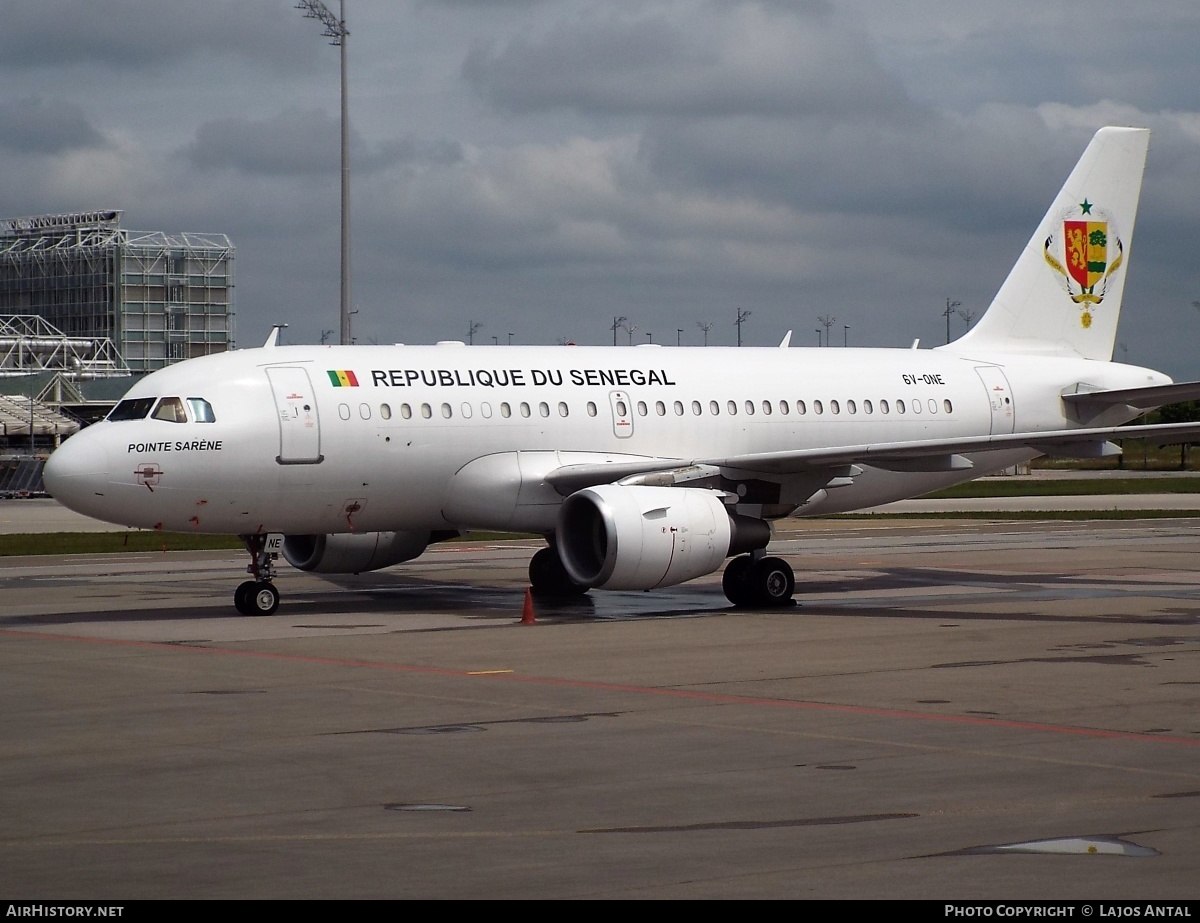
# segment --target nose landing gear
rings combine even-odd
[[[237,611],[244,615],[271,615],[278,609],[280,598],[279,593],[272,581],[275,575],[274,563],[279,553],[268,549],[275,544],[269,542],[270,536],[264,534],[240,535],[252,559],[246,570],[254,579],[243,582],[237,588],[233,597]]]

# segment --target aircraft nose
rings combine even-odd
[[[88,515],[96,515],[97,506],[103,502],[108,462],[106,453],[85,429],[68,439],[51,454],[43,469],[43,482],[52,497],[70,509]]]

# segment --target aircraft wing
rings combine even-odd
[[[1165,385],[1133,388],[1095,391],[1079,391],[1062,395],[1062,399],[1069,403],[1100,410],[1110,406],[1123,405],[1141,409],[1154,409],[1169,404],[1200,399],[1200,381],[1192,381]]]
[[[1075,457],[1096,457],[1118,453],[1112,439],[1153,439],[1164,445],[1200,441],[1200,422],[1138,426],[1117,426],[839,446],[687,459],[653,458],[617,463],[585,463],[562,466],[546,474],[545,481],[563,495],[590,486],[655,474],[672,475],[671,482],[678,484],[710,474],[724,473],[782,475],[829,473],[830,478],[856,461],[891,470],[932,472],[971,469],[968,453],[1028,448],[1042,454]]]
[[[971,466],[969,460],[961,457],[963,453],[1021,448],[1029,448],[1042,454],[1072,457],[1090,457],[1116,453],[1105,448],[1112,439],[1152,439],[1164,444],[1200,441],[1200,422],[1139,426],[1116,426],[872,444],[765,453],[698,460],[710,465],[781,474],[801,472],[815,467],[838,466],[859,462],[900,470],[952,470]]]

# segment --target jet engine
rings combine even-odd
[[[379,569],[418,557],[435,538],[428,532],[369,532],[319,535],[287,535],[283,545],[283,555],[290,564],[301,570],[323,573],[357,573]]]
[[[579,585],[612,589],[646,589],[674,585],[717,570],[727,556],[765,547],[770,539],[770,526],[762,520],[729,514],[718,493],[704,489],[643,486],[600,485],[575,492],[564,501],[559,512],[556,533],[557,550],[567,572]]]

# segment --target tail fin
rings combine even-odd
[[[1107,360],[1112,357],[1149,137],[1148,129],[1105,127],[1096,133],[984,315],[970,331],[948,348],[956,352],[1003,352],[1071,356]]]

